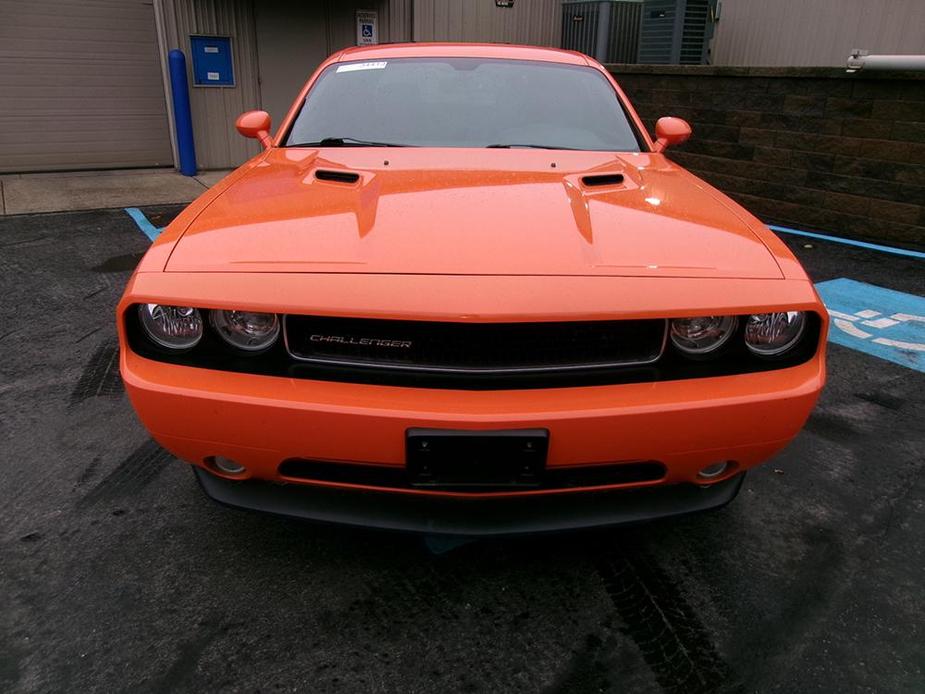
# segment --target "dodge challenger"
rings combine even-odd
[[[312,520],[441,534],[490,535],[623,524],[720,507],[735,498],[746,472],[787,446],[804,424],[824,384],[827,313],[803,269],[785,245],[749,212],[666,157],[665,149],[686,141],[692,130],[682,119],[661,117],[651,137],[618,84],[599,63],[572,51],[497,45],[413,44],[352,48],[331,56],[312,75],[273,135],[267,112],[249,111],[236,121],[240,134],[258,140],[262,151],[181,212],[141,259],[117,308],[121,373],[133,407],[155,441],[191,466],[204,492],[223,504]]]

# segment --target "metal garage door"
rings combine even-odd
[[[152,1],[137,0],[0,0],[0,172],[9,172],[168,165],[173,163]]]

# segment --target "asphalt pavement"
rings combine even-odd
[[[149,241],[123,209],[0,218],[0,690],[14,692],[278,692],[925,692],[924,542],[925,372],[843,346],[830,344],[829,384],[805,430],[786,451],[750,474],[737,501],[717,512],[614,531],[474,542],[456,547],[437,539],[307,524],[221,508],[202,496],[189,469],[152,443],[130,409],[118,373],[113,311],[125,282]],[[797,237],[785,237],[816,280],[848,279],[925,297],[925,260]],[[154,226],[163,226],[180,207],[143,208]]]

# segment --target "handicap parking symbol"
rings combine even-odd
[[[818,283],[816,287],[826,306],[831,319],[829,334],[830,341],[925,373],[925,297],[900,292],[845,278]]]
[[[361,24],[361,34],[363,38],[373,39],[373,24]]]

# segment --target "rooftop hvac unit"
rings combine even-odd
[[[718,17],[717,0],[644,0],[643,4],[639,45],[638,62],[646,64],[707,64],[709,60],[709,44]]]
[[[603,63],[633,63],[637,61],[637,55],[643,0],[602,0],[594,1],[562,2],[562,47],[589,55]]]

